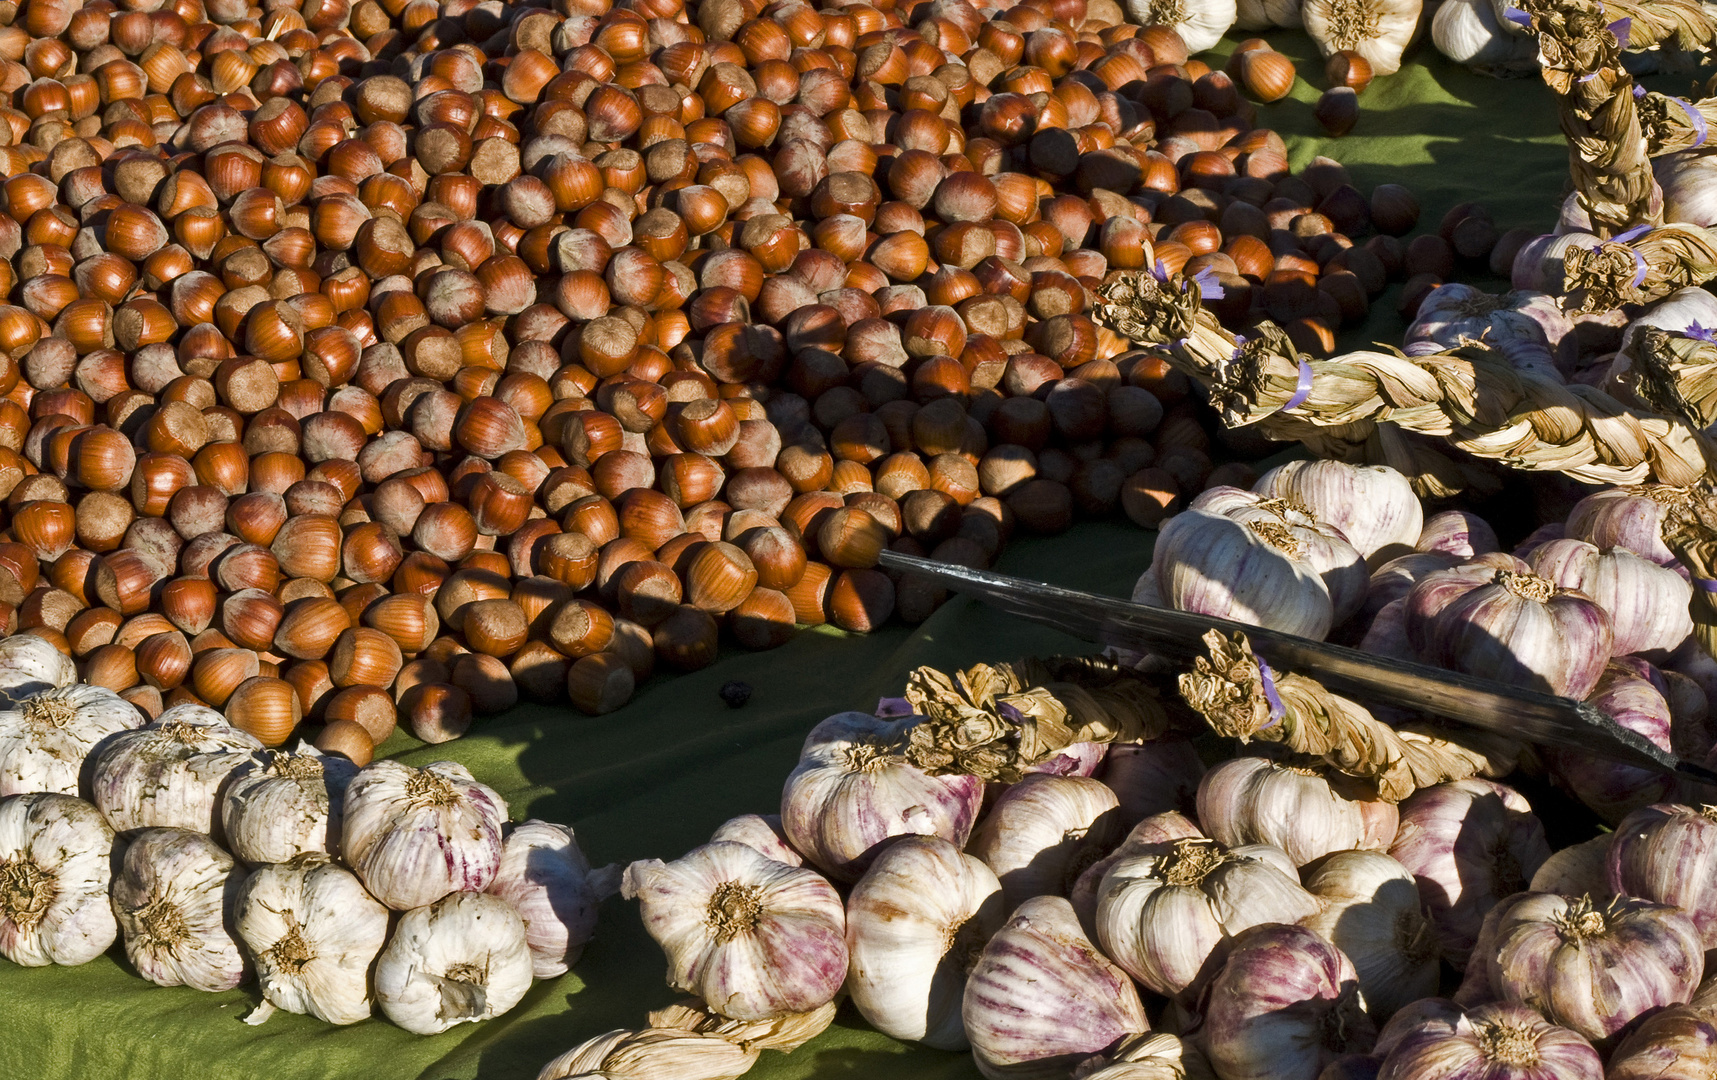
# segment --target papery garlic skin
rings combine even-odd
[[[799,762],[784,784],[781,812],[783,830],[794,848],[833,879],[849,883],[861,876],[883,841],[899,835],[935,835],[964,847],[981,809],[984,785],[980,778],[968,775],[930,776],[909,763],[902,753],[909,728],[923,719],[915,716],[890,719],[849,711],[824,719],[807,735]]]
[[[1188,739],[1170,736],[1137,744],[1111,744],[1097,776],[1117,796],[1120,820],[1128,829],[1147,817],[1173,810],[1191,810],[1195,801],[1197,788],[1206,770],[1192,742]]]
[[[1614,893],[1609,885],[1607,871],[1608,855],[1614,834],[1604,833],[1592,839],[1554,852],[1539,868],[1528,885],[1529,891],[1588,896],[1596,903],[1607,902]]]
[[[1663,542],[1662,526],[1668,510],[1690,498],[1689,490],[1666,485],[1648,484],[1634,487],[1606,489],[1585,497],[1571,509],[1565,525],[1565,537],[1589,542],[1602,550],[1619,546],[1664,567],[1677,568],[1680,562]]]
[[[1305,927],[1267,924],[1242,932],[1233,942],[1226,960],[1211,985],[1202,1037],[1210,1062],[1222,1080],[1313,1080],[1337,1055],[1370,1051],[1377,1031],[1365,1014],[1354,967],[1341,951]]]
[[[1027,900],[989,941],[967,981],[961,1012],[979,1072],[992,1080],[1065,1078],[1076,1063],[1109,1047],[1122,1036],[1150,1030],[1139,996],[1127,974],[1105,957],[1084,935],[1067,900],[1048,896]]]
[[[28,694],[0,713],[0,797],[40,791],[79,796],[87,760],[98,744],[112,735],[139,727],[146,720],[136,708],[105,687],[80,684]]]
[[[1395,812],[1388,803],[1367,804],[1344,797],[1323,777],[1307,770],[1280,765],[1264,757],[1242,756],[1225,761],[1206,772],[1197,794],[1198,819],[1210,836],[1227,846],[1261,843],[1278,847],[1299,867],[1333,851],[1385,847],[1395,832]]]
[[[792,866],[804,866],[804,859],[789,843],[782,828],[780,814],[767,815],[747,814],[731,819],[717,828],[710,838],[711,843],[725,841],[743,843],[770,859]]]
[[[501,861],[503,842],[500,830],[507,816],[506,803],[494,790],[474,780],[470,772],[456,762],[435,762],[420,770],[388,758],[368,765],[346,787],[341,838],[343,856],[374,897],[395,910],[417,909],[457,891],[481,891],[492,881]]]
[[[1540,754],[1558,783],[1610,824],[1619,822],[1632,810],[1671,798],[1680,784],[1676,775],[1614,761],[1577,751],[1546,747]],[[1611,717],[1620,727],[1638,734],[1667,752],[1671,750],[1671,719],[1667,703],[1655,687],[1620,663],[1612,663],[1586,701]]]
[[[1322,640],[1336,621],[1328,584],[1306,558],[1308,547],[1270,515],[1259,511],[1246,515],[1244,520],[1191,508],[1167,520],[1158,534],[1151,565],[1136,585],[1132,599],[1178,610],[1210,615]]]
[[[670,864],[650,859],[630,864],[622,878],[622,895],[639,901],[644,926],[668,956],[670,986],[696,994],[723,1015],[739,1020],[759,1020],[813,1010],[834,999],[848,970],[844,907],[832,886],[815,872],[778,863],[741,844],[720,841],[697,848]]]
[[[760,1048],[751,1043],[738,1043],[720,1035],[682,1029],[653,1027],[639,1031],[617,1030],[591,1039],[554,1059],[539,1072],[536,1080],[735,1080],[750,1070],[760,1055]]]
[[[1416,661],[1417,655],[1408,642],[1406,602],[1402,599],[1387,604],[1374,616],[1357,648],[1367,654],[1406,661]]]
[[[305,852],[283,863],[263,866],[246,878],[236,900],[234,926],[255,964],[262,995],[271,1006],[338,1025],[353,1024],[370,1016],[369,970],[387,941],[389,911],[366,892],[356,877],[322,852]]]
[[[1279,496],[1227,486],[1208,488],[1189,503],[1189,509],[1205,511],[1247,522],[1252,531],[1276,544],[1285,536],[1291,539],[1291,547],[1300,554],[1295,555],[1319,574],[1329,591],[1334,625],[1341,625],[1362,605],[1370,573],[1363,556],[1347,539],[1340,528],[1321,519],[1316,512],[1291,496]],[[1309,482],[1302,485],[1317,497],[1327,485]],[[1386,487],[1387,479],[1377,482]]]
[[[1442,552],[1415,552],[1389,560],[1381,565],[1371,574],[1368,584],[1366,601],[1362,609],[1363,614],[1372,617],[1388,605],[1404,599],[1415,583],[1424,576],[1460,565],[1464,560],[1454,555]]]
[[[1339,51],[1350,50],[1357,52],[1371,64],[1374,73],[1379,76],[1393,74],[1399,69],[1402,55],[1417,28],[1422,8],[1420,0],[1303,0],[1302,13],[1306,31],[1326,58]]]
[[[1706,1080],[1717,1073],[1717,1017],[1710,1009],[1696,1003],[1666,1009],[1645,1019],[1619,1043],[1610,1055],[1605,1072],[1606,1080]]]
[[[1697,807],[1665,803],[1637,809],[1617,826],[1605,861],[1608,884],[1615,893],[1679,907],[1694,920],[1706,950],[1717,949],[1717,806]]]
[[[1660,328],[1679,334],[1685,334],[1695,326],[1708,328],[1717,326],[1717,297],[1702,287],[1692,286],[1674,292],[1660,302],[1646,309],[1625,328],[1619,353],[1626,353],[1636,336],[1648,328]]]
[[[1717,173],[1717,159],[1709,150],[1696,149],[1675,152],[1651,159],[1654,176],[1663,191],[1664,221],[1709,227],[1717,224],[1717,196],[1713,192],[1713,178]]]
[[[1511,269],[1511,283],[1515,289],[1527,289],[1546,292],[1559,291],[1564,287],[1566,253],[1574,246],[1591,251],[1605,242],[1589,231],[1574,231],[1564,233],[1544,235],[1528,242],[1517,254]]]
[[[1004,922],[1002,884],[985,864],[938,837],[903,837],[887,847],[853,889],[847,905],[846,932],[849,960],[847,991],[867,1022],[891,1037],[953,1051],[967,1048],[961,1010],[967,975],[983,947]]]
[[[232,917],[244,876],[230,856],[204,834],[177,828],[148,828],[137,834],[126,848],[111,890],[113,910],[124,939],[126,955],[141,976],[161,986],[184,985],[210,993],[234,988],[244,981],[248,965],[232,929]]]
[[[986,864],[1002,882],[1005,910],[1011,911],[1025,900],[1037,895],[1065,895],[1081,871],[1121,840],[1123,828],[1114,791],[1091,778],[1035,775],[1005,789],[970,840],[968,851]]]
[[[1483,74],[1500,75],[1534,70],[1538,63],[1535,39],[1523,37],[1511,32],[1509,21],[1498,17],[1490,0],[1447,0],[1437,8],[1431,24],[1431,36],[1436,48],[1448,58]]]
[[[93,757],[92,800],[117,833],[152,827],[182,828],[215,836],[220,826],[220,797],[230,777],[238,769],[260,763],[261,743],[248,733],[227,724],[220,714],[201,706],[184,705],[167,708],[153,723],[110,737]]]
[[[1335,528],[1360,555],[1369,560],[1375,554],[1399,545],[1405,553],[1417,540],[1424,525],[1422,506],[1405,476],[1388,466],[1357,466],[1331,460],[1295,460],[1269,470],[1252,486],[1255,493],[1288,500],[1307,509],[1315,519]]]
[[[0,800],[0,955],[23,967],[83,964],[107,951],[119,933],[108,894],[111,882],[113,833],[95,807],[73,796],[44,792]]]
[[[1558,347],[1573,327],[1554,299],[1543,293],[1527,290],[1497,296],[1457,282],[1439,286],[1426,298],[1404,336],[1407,347],[1433,343],[1439,350],[1459,347],[1466,341],[1485,340],[1504,356],[1515,371],[1553,382],[1564,381],[1557,360],[1574,361],[1572,340],[1565,351]]]
[[[1499,923],[1493,952],[1484,957],[1492,987],[1503,1000],[1535,1008],[1551,1021],[1567,1027],[1595,1042],[1610,1038],[1645,1012],[1688,1001],[1703,974],[1703,947],[1693,920],[1677,908],[1621,896],[1596,906],[1587,897],[1571,898],[1553,894],[1530,894],[1513,905]]]
[[[1486,912],[1500,900],[1521,891],[1550,854],[1542,825],[1525,798],[1502,784],[1476,777],[1420,789],[1400,805],[1400,829],[1388,854],[1413,874],[1445,957],[1458,967],[1466,963]]]
[[[77,683],[78,672],[74,661],[45,639],[31,634],[16,634],[0,640],[0,703],[10,707],[25,698],[44,691],[68,687]]]
[[[1215,1080],[1214,1075],[1197,1046],[1192,1042],[1167,1033],[1142,1033],[1125,1037],[1111,1050],[1079,1066],[1072,1074],[1074,1080]]]
[[[1405,1034],[1385,1058],[1377,1080],[1604,1080],[1603,1062],[1588,1041],[1574,1031],[1551,1024],[1530,1008],[1502,1003],[1481,1006],[1468,1011],[1450,1029],[1442,1023],[1429,1023]]]
[[[1196,838],[1153,845],[1110,866],[1098,887],[1095,925],[1102,948],[1128,973],[1155,992],[1172,997],[1202,988],[1210,958],[1224,940],[1262,923],[1297,923],[1317,913],[1321,903],[1302,888],[1286,862],[1275,864],[1256,846],[1231,851],[1208,839]]]
[[[359,768],[340,755],[326,755],[302,742],[295,752],[265,751],[263,764],[241,768],[228,784],[221,805],[221,817],[226,843],[236,857],[249,864],[282,863],[306,851],[338,854],[345,791]]]
[[[1428,518],[1415,545],[1415,550],[1422,553],[1441,553],[1454,556],[1463,561],[1500,550],[1498,538],[1490,525],[1477,515],[1466,511],[1449,510],[1437,513]]]
[[[1069,900],[1089,937],[1097,938],[1096,915],[1102,881],[1110,867],[1127,858],[1151,852],[1156,845],[1171,845],[1174,841],[1186,839],[1207,839],[1192,820],[1178,811],[1167,811],[1148,817],[1135,824],[1119,846],[1081,872],[1069,893]]]
[[[1237,16],[1236,0],[1126,0],[1124,5],[1131,21],[1139,25],[1161,24],[1170,27],[1180,35],[1189,55],[1206,51],[1214,47],[1234,24]]]
[[[1304,870],[1303,879],[1305,890],[1321,902],[1321,908],[1300,922],[1337,947],[1353,962],[1371,1016],[1382,1021],[1410,1002],[1434,995],[1438,984],[1438,950],[1434,931],[1422,913],[1417,884],[1405,867],[1383,853],[1357,850],[1332,853]]]
[[[510,902],[525,920],[527,941],[533,958],[533,975],[540,979],[557,978],[576,963],[595,931],[600,901],[619,891],[620,868],[610,865],[594,871],[579,846],[571,827],[533,819],[515,826],[505,840],[499,868],[486,891]]]
[[[390,1021],[416,1034],[435,1034],[461,1023],[487,1020],[511,1010],[524,996],[532,983],[532,965],[522,917],[502,899],[476,892],[455,892],[427,906],[405,912],[375,965],[375,1000]]]
[[[1548,542],[1535,550],[1528,562],[1535,572],[1563,588],[1577,590],[1591,599],[1610,616],[1613,634],[1613,656],[1671,652],[1690,636],[1693,628],[1689,608],[1692,592],[1690,583],[1675,572],[1620,547],[1603,550],[1583,541],[1565,538]]]

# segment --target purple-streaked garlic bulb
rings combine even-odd
[[[1576,231],[1555,235],[1545,235],[1528,242],[1517,254],[1511,270],[1512,286],[1517,289],[1559,293],[1564,286],[1566,253],[1572,248],[1594,249],[1605,242],[1590,232]]]
[[[1700,761],[1717,745],[1717,735],[1711,728],[1710,700],[1698,681],[1678,671],[1664,669],[1657,671],[1662,683],[1661,689],[1671,714],[1671,743],[1675,754]]]
[[[992,1080],[1061,1080],[1084,1060],[1109,1048],[1121,1037],[1148,1031],[1150,1026],[1131,978],[1098,950],[1084,934],[1067,899],[1044,896],[1027,900],[987,943],[966,984],[961,1015],[979,1072]]]
[[[1114,791],[1099,781],[1086,777],[1033,775],[1006,789],[973,835],[967,849],[986,864],[1001,881],[1005,910],[1010,911],[1030,897],[1042,895],[1065,896],[1082,870],[1108,852],[1122,839],[1125,830]]]
[[[1120,821],[1128,828],[1153,815],[1173,810],[1189,810],[1193,808],[1198,784],[1206,769],[1190,739],[1167,736],[1143,743],[1111,745],[1097,776],[1118,797]]]
[[[1544,748],[1540,754],[1557,782],[1612,825],[1637,808],[1669,799],[1680,785],[1677,775],[1616,761],[1604,757],[1561,748]],[[1621,727],[1637,733],[1665,751],[1671,750],[1671,718],[1667,702],[1654,686],[1625,665],[1611,663],[1586,701],[1612,717]]]
[[[1339,531],[1343,538],[1368,561],[1379,553],[1398,548],[1403,552],[1413,547],[1423,528],[1423,511],[1407,477],[1388,466],[1358,466],[1327,459],[1289,461],[1268,471],[1253,485],[1253,492],[1269,498],[1281,499],[1308,512],[1316,520]]]
[[[1384,801],[1351,799],[1338,792],[1324,776],[1306,769],[1279,764],[1265,757],[1243,756],[1223,762],[1206,772],[1197,793],[1197,818],[1209,835],[1228,847],[1259,843],[1281,848],[1299,867],[1333,851],[1386,848],[1394,836],[1398,820],[1395,806]]]
[[[1384,606],[1371,621],[1358,646],[1360,650],[1371,655],[1406,661],[1417,661],[1417,655],[1410,645],[1407,635],[1407,608],[1405,598]]]
[[[144,723],[143,714],[113,691],[104,687],[80,684],[31,694],[0,712],[0,797],[36,792],[52,792],[72,796],[80,796],[85,762],[99,744],[116,733],[137,728]]]
[[[1518,1005],[1499,1003],[1478,1006],[1466,1012],[1450,1029],[1440,1023],[1426,1024],[1405,1034],[1385,1058],[1377,1080],[1604,1080],[1603,1064],[1596,1050],[1577,1032],[1550,1023],[1532,1009]]]
[[[1399,1010],[1386,1022],[1380,1026],[1372,1053],[1381,1060],[1409,1034],[1427,1029],[1436,1029],[1450,1034],[1455,1030],[1464,1014],[1462,1006],[1445,997],[1425,997],[1410,1003]]]
[[[1446,668],[1559,695],[1583,698],[1591,692],[1613,652],[1614,636],[1609,617],[1597,603],[1580,593],[1563,589],[1516,559],[1512,568],[1497,568],[1491,560],[1508,557],[1486,556],[1487,561],[1425,575],[1407,594],[1408,635],[1421,660]]]
[[[639,902],[645,928],[667,954],[669,985],[700,996],[714,1011],[735,1020],[763,1020],[817,1009],[832,1000],[846,978],[848,966],[844,908],[834,888],[817,872],[772,861],[744,844],[723,842],[702,845],[671,863],[649,859],[631,864],[623,875],[622,894]]]
[[[1388,854],[1413,873],[1445,957],[1458,967],[1466,963],[1486,912],[1503,898],[1522,891],[1550,853],[1541,824],[1526,799],[1512,789],[1490,780],[1470,778],[1421,789],[1400,804],[1400,828]]]
[[[1524,290],[1497,296],[1460,283],[1441,284],[1425,298],[1404,337],[1407,346],[1429,342],[1441,349],[1456,348],[1465,342],[1482,340],[1503,354],[1516,371],[1561,382],[1557,365],[1558,345],[1573,327],[1554,300],[1543,292]]]
[[[1528,884],[1530,891],[1589,896],[1596,902],[1606,902],[1614,894],[1608,883],[1607,861],[1614,834],[1606,832],[1586,841],[1557,850],[1541,865]]]
[[[476,781],[461,764],[443,761],[418,769],[387,758],[365,766],[346,788],[341,846],[344,859],[376,898],[397,911],[426,906],[455,891],[481,892],[491,883],[501,862],[503,847],[502,826],[507,816],[506,802],[492,789]]]
[[[846,985],[853,1002],[868,1022],[888,1036],[955,1052],[968,1046],[961,1015],[966,979],[986,942],[1000,929],[1005,917],[1001,883],[984,863],[937,837],[903,837],[888,846],[854,887],[848,901],[846,921],[849,968]]]
[[[1243,932],[1231,944],[1227,958],[1212,983],[1206,1003],[1203,1038],[1209,1060],[1222,1080],[1312,1080],[1339,1055],[1370,1052],[1377,1031],[1365,1013],[1356,971],[1348,957],[1311,930],[1300,926],[1265,924]]]
[[[113,832],[96,808],[77,797],[53,792],[38,792],[0,800],[0,954],[19,966],[76,965],[95,959],[114,943],[119,931],[109,897],[112,874]]]
[[[1315,512],[1295,499],[1227,486],[1216,486],[1205,490],[1189,504],[1189,508],[1262,523],[1273,522],[1283,525],[1304,545],[1306,561],[1321,575],[1329,589],[1336,624],[1343,622],[1362,602],[1368,571],[1362,556],[1338,527],[1319,518]]]
[[[525,920],[527,944],[531,952],[534,978],[557,978],[575,964],[594,933],[600,901],[618,892],[620,869],[612,865],[593,870],[570,827],[532,819],[512,828],[504,843],[500,865],[486,891],[509,902]]]
[[[1621,547],[1662,566],[1676,568],[1680,562],[1664,543],[1662,529],[1667,511],[1699,497],[1692,489],[1660,484],[1648,484],[1631,487],[1606,489],[1585,497],[1572,508],[1565,525],[1565,536],[1585,541],[1603,549]]]
[[[930,776],[912,765],[903,754],[908,731],[922,717],[882,718],[850,711],[825,718],[807,735],[798,764],[785,781],[781,810],[782,828],[793,847],[833,879],[850,883],[860,878],[883,842],[898,835],[934,835],[964,847],[983,803],[983,780],[971,775]]]
[[[112,903],[128,958],[141,977],[162,986],[185,986],[208,992],[234,989],[247,977],[247,962],[232,929],[236,902],[245,877],[232,858],[203,833],[174,828],[149,828],[138,832],[125,849],[112,883]]]
[[[1679,907],[1694,920],[1706,949],[1717,949],[1717,807],[1658,804],[1636,810],[1622,821],[1613,835],[1606,866],[1609,886],[1615,893]]]
[[[1427,519],[1419,537],[1414,546],[1420,553],[1443,553],[1464,561],[1499,550],[1500,546],[1494,530],[1484,519],[1470,512],[1458,510],[1441,511]]]
[[[1708,331],[1717,327],[1717,296],[1700,286],[1691,286],[1676,291],[1635,318],[1624,330],[1618,353],[1626,354],[1635,337],[1646,328],[1659,328],[1682,336],[1697,327]]]
[[[1387,605],[1404,599],[1416,581],[1428,574],[1446,570],[1461,564],[1465,559],[1445,552],[1413,552],[1390,560],[1380,566],[1371,574],[1365,603],[1362,608],[1362,616],[1373,617]]]
[[[1321,908],[1300,922],[1339,948],[1353,962],[1369,1013],[1377,1020],[1385,1020],[1409,1002],[1435,994],[1438,983],[1438,951],[1434,930],[1423,914],[1414,877],[1395,860],[1379,852],[1354,850],[1331,853],[1302,871],[1305,890],[1321,902]]]
[[[91,776],[92,800],[117,833],[149,827],[183,828],[215,836],[220,826],[219,807],[224,788],[236,770],[259,764],[262,744],[250,734],[229,725],[221,714],[203,706],[185,704],[168,708],[152,723],[110,737],[94,752]]]
[[[1513,550],[1513,555],[1521,560],[1529,559],[1534,551],[1551,541],[1565,538],[1566,531],[1565,522],[1555,521],[1539,527],[1525,537]]]
[[[1157,845],[1170,845],[1175,841],[1187,839],[1204,839],[1203,834],[1192,820],[1178,811],[1168,811],[1145,818],[1136,824],[1117,848],[1081,872],[1069,894],[1069,899],[1088,935],[1096,937],[1096,914],[1101,883],[1109,868],[1121,860],[1150,851]]]
[[[1707,1080],[1717,1074],[1717,1014],[1708,1006],[1702,1006],[1696,1003],[1666,1009],[1647,1018],[1621,1040],[1609,1057],[1605,1080]]]
[[[1024,775],[1046,775],[1088,777],[1095,775],[1101,766],[1108,749],[1108,744],[1088,742],[1073,743],[1038,762],[1024,767],[1021,771]]]
[[[1491,978],[1491,965],[1483,959],[1495,954],[1499,931],[1505,918],[1514,905],[1536,894],[1529,891],[1506,896],[1485,913],[1471,953],[1472,957],[1466,965],[1459,985],[1452,996],[1453,1001],[1466,1008],[1500,1000],[1500,992],[1493,984]]]
[[[1563,539],[1550,542],[1535,550],[1528,561],[1534,572],[1565,588],[1579,591],[1598,604],[1610,617],[1614,638],[1612,647],[1614,655],[1653,653],[1665,654],[1677,648],[1693,631],[1689,608],[1691,585],[1677,573],[1620,547],[1603,550],[1581,540]]]
[[[713,843],[727,841],[745,844],[772,860],[794,866],[804,866],[803,857],[789,845],[782,828],[780,815],[745,814],[731,819],[716,829],[709,841]]]
[[[1555,1023],[1570,1028],[1596,1043],[1611,1038],[1638,1017],[1653,1010],[1689,1001],[1703,974],[1703,946],[1693,920],[1677,907],[1621,896],[1597,905],[1588,897],[1567,897],[1556,894],[1529,894],[1512,905],[1499,922],[1493,948],[1483,956],[1492,990],[1503,1000],[1533,1008]]]
[[[1209,977],[1209,960],[1223,942],[1252,927],[1268,923],[1296,923],[1317,913],[1321,904],[1298,883],[1287,860],[1270,858],[1259,845],[1231,850],[1214,840],[1194,838],[1153,845],[1110,866],[1099,885],[1095,922],[1098,940],[1107,954],[1147,987],[1168,997],[1197,992]]]

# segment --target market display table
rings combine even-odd
[[[956,598],[916,629],[895,625],[864,638],[820,627],[769,653],[725,652],[715,665],[688,676],[655,678],[620,712],[592,718],[565,708],[529,706],[477,723],[467,738],[430,748],[400,733],[382,749],[414,765],[456,759],[509,800],[513,821],[536,817],[572,824],[593,864],[679,856],[734,814],[773,812],[807,729],[833,711],[873,707],[879,696],[899,694],[909,670],[924,663],[950,671],[977,662],[1090,647]],[[528,1080],[556,1054],[607,1029],[644,1027],[646,1012],[678,997],[664,982],[665,961],[640,925],[634,906],[616,897],[605,904],[596,938],[569,976],[536,984],[520,1006],[501,1018],[426,1038],[410,1034],[378,1018],[344,1029],[282,1012],[254,1029],[239,1022],[257,1000],[253,988],[218,994],[154,987],[129,972],[119,946],[86,967],[25,970],[0,960],[0,1076],[39,1080],[264,1078],[268,1080]],[[1501,229],[1519,225],[1548,229],[1567,181],[1566,154],[1549,94],[1536,79],[1501,82],[1469,75],[1421,44],[1398,76],[1376,80],[1361,98],[1362,115],[1353,134],[1341,140],[1317,138],[1311,107],[1323,85],[1322,64],[1302,33],[1263,35],[1298,62],[1302,78],[1290,99],[1259,109],[1259,122],[1287,135],[1295,172],[1320,153],[1345,162],[1363,193],[1382,182],[1403,183],[1421,198],[1423,232],[1457,202],[1483,201]],[[876,1033],[846,1007],[830,1030],[790,1056],[767,1051],[749,1076],[764,1080],[811,1077],[969,1078],[978,1076],[969,1056],[903,1045]],[[1085,524],[1054,540],[1015,540],[999,564],[1001,572],[1124,596],[1149,561],[1150,534],[1124,523]],[[1400,340],[1396,286],[1379,299],[1367,324],[1343,335],[1349,347]],[[731,710],[717,692],[732,679],[754,688],[748,705]],[[1654,88],[1685,92],[1684,80],[1653,79]]]

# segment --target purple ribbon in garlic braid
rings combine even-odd
[[[1641,254],[1628,245],[1651,230],[1652,226],[1648,224],[1642,224],[1631,228],[1612,238],[1610,242],[1623,246],[1635,261],[1636,273],[1630,287],[1637,288],[1644,282],[1648,272],[1648,264]]]
[[[1671,96],[1667,99],[1677,105],[1687,116],[1695,132],[1697,137],[1690,148],[1697,148],[1702,146],[1706,143],[1708,136],[1708,126],[1703,114],[1681,98]]]
[[[1711,593],[1717,593],[1717,580],[1704,578],[1692,578],[1693,583],[1706,592]]]
[[[1259,730],[1266,730],[1278,724],[1286,715],[1286,710],[1278,693],[1270,666],[1262,656],[1256,657],[1259,670],[1261,685],[1266,699],[1269,704],[1271,719],[1269,723],[1262,726]]]
[[[1526,12],[1518,8],[1510,7],[1505,10],[1503,14],[1504,18],[1521,26],[1530,29],[1532,22],[1532,17]]]
[[[1313,381],[1313,373],[1308,363],[1302,358],[1298,360],[1299,366],[1295,392],[1279,411],[1284,412],[1289,412],[1299,407],[1308,399],[1312,389]]]

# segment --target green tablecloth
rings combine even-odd
[[[676,856],[706,840],[715,826],[736,813],[773,811],[806,730],[825,715],[899,693],[906,671],[924,662],[945,668],[1084,646],[956,599],[924,625],[853,638],[827,628],[803,632],[779,651],[757,654],[730,651],[709,669],[677,679],[656,678],[621,712],[594,719],[566,709],[526,707],[478,724],[466,739],[429,749],[399,735],[386,749],[413,763],[457,759],[508,799],[514,820],[536,817],[572,824],[595,863]],[[22,970],[0,961],[0,1076],[52,1080],[226,1078],[396,1080],[529,1080],[547,1060],[576,1043],[613,1028],[643,1026],[646,1012],[677,997],[663,982],[665,963],[628,903],[617,898],[605,904],[597,937],[572,975],[536,984],[521,1006],[500,1019],[429,1038],[415,1037],[378,1018],[346,1029],[282,1012],[257,1029],[239,1023],[254,1001],[250,991],[210,994],[155,987],[135,977],[114,954],[79,968]],[[1381,182],[1405,183],[1420,196],[1427,230],[1459,201],[1483,200],[1501,226],[1549,227],[1566,182],[1565,151],[1548,93],[1536,80],[1501,82],[1469,76],[1421,45],[1402,72],[1370,86],[1356,132],[1341,140],[1320,139],[1310,110],[1322,85],[1321,65],[1303,34],[1266,35],[1299,62],[1304,77],[1289,100],[1259,109],[1259,122],[1288,134],[1295,168],[1324,153],[1348,164],[1362,192]],[[873,1032],[848,1007],[833,1028],[791,1056],[768,1052],[751,1075],[762,1080],[809,1077],[976,1078],[969,1056],[906,1046]],[[1148,562],[1150,535],[1125,524],[1085,524],[1059,539],[1017,541],[1001,562],[1003,572],[1123,595]],[[1349,344],[1400,339],[1393,289],[1365,324],[1343,336]],[[717,697],[718,687],[736,678],[756,688],[748,706],[732,711]]]

